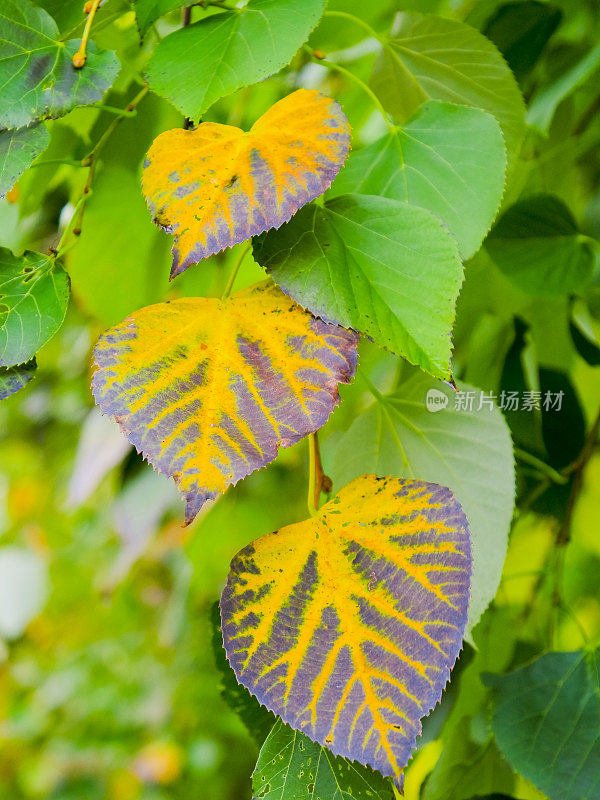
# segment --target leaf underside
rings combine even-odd
[[[103,334],[95,349],[94,397],[104,413],[114,415],[131,442],[160,471],[173,477],[186,500],[186,523],[192,520],[205,502],[275,458],[279,447],[288,447],[321,427],[339,401],[338,382],[349,383],[356,369],[357,334],[313,318],[272,284],[261,283],[224,301],[208,298],[187,298],[146,307]]]
[[[285,527],[246,546],[233,560],[221,601],[222,628],[226,652],[239,681],[283,720],[338,755],[357,760],[399,781],[421,729],[421,720],[439,700],[461,646],[468,605],[470,566],[470,547],[466,518],[451,491],[442,487],[418,481],[363,476],[350,483],[312,519]]]
[[[246,132],[232,126],[207,122],[190,131],[175,129],[162,134],[153,142],[144,165],[142,187],[155,222],[175,237],[171,278],[208,256],[285,222],[302,206],[327,189],[343,164],[349,149],[350,131],[346,118],[336,102],[311,90],[300,89],[275,104]]]

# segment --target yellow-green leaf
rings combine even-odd
[[[471,560],[467,521],[451,490],[417,480],[363,476],[349,484],[311,519],[286,527],[254,542],[235,555],[221,601],[224,644],[231,664],[239,680],[268,708],[281,716],[284,721],[338,754],[371,766],[399,780],[422,727],[420,721],[439,700],[461,646],[467,614]]]
[[[336,102],[311,90],[299,89],[274,105],[246,132],[236,127],[209,122],[201,124],[194,130],[173,129],[158,136],[149,150],[144,166],[142,187],[155,222],[175,237],[171,278],[208,256],[285,222],[302,206],[326,190],[342,166],[349,150],[350,131],[346,118]]]
[[[93,380],[94,397],[104,413],[114,415],[130,441],[160,471],[173,477],[186,500],[186,523],[191,521],[205,502],[275,458],[279,447],[288,447],[323,425],[339,400],[337,382],[349,383],[356,369],[357,334],[313,317],[269,282],[262,282],[224,301],[212,298],[186,298],[145,307],[102,335],[95,349],[96,370]]]

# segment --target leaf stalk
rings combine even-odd
[[[317,515],[319,511],[321,492],[328,494],[332,491],[332,480],[324,473],[321,458],[317,432],[309,435],[308,439],[309,451],[309,465],[308,496],[307,501],[309,513],[313,516]]]
[[[230,274],[221,299],[224,300],[228,298],[231,292],[234,283],[242,263],[245,257],[249,251],[251,246],[251,240],[249,240],[242,249],[241,253]]]
[[[379,99],[370,87],[356,75],[351,71],[336,63],[320,57],[317,55],[315,50],[307,45],[303,45],[304,51],[310,56],[311,60],[326,67],[327,69],[337,71],[343,74],[357,85],[368,95],[375,106],[380,113],[389,130],[396,131],[397,127],[390,119],[387,112]]]

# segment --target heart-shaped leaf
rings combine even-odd
[[[147,66],[146,77],[151,89],[171,102],[185,115],[196,121],[216,101],[244,86],[255,83],[275,73],[287,65],[320,19],[325,5],[325,0],[251,0],[242,8],[223,8],[221,13],[206,18],[173,32],[159,43]]]
[[[322,426],[339,400],[337,382],[349,382],[355,372],[357,335],[314,318],[270,283],[261,283],[224,301],[211,298],[187,298],[143,308],[104,334],[95,348],[96,371],[93,380],[94,397],[104,413],[114,415],[132,444],[161,472],[172,476],[186,499],[186,523],[191,521],[205,502],[275,458],[279,447],[288,447]]]
[[[350,194],[332,198],[322,206],[314,204],[303,209],[286,225],[254,240],[253,255],[267,270],[282,289],[311,312],[326,320],[353,328],[370,336],[378,343],[440,378],[450,378],[451,334],[457,297],[463,277],[463,270],[455,241],[438,219],[426,210],[400,201],[369,195]]]
[[[10,396],[18,391],[30,382],[34,376],[37,365],[34,357],[32,360],[27,363],[7,368],[5,367],[0,367],[0,400],[6,399]]]
[[[420,721],[439,700],[461,646],[468,605],[470,569],[470,546],[466,519],[451,490],[421,481],[363,476],[348,485],[312,518],[262,537],[239,552],[233,560],[221,601],[224,644],[230,662],[239,680],[266,706],[291,725],[333,752],[371,766],[399,780],[422,727]]]
[[[112,84],[119,70],[119,62],[113,51],[99,52],[95,44],[88,41],[86,64],[81,70],[73,67],[72,59],[79,47],[79,40],[61,41],[58,28],[53,18],[44,10],[26,0],[2,0],[0,14],[0,128],[23,127],[36,119],[61,116],[78,105],[85,105],[97,102]]]
[[[489,114],[479,109],[434,101],[423,105],[405,126],[396,128],[382,138],[351,154],[345,166],[332,186],[329,196],[355,192],[388,197],[427,209],[444,221],[457,239],[462,258],[469,258],[477,251],[498,210],[504,189],[506,155],[502,133],[497,121]]]
[[[480,108],[495,116],[503,130],[510,164],[518,153],[525,130],[525,107],[521,93],[513,74],[495,45],[477,30],[459,21],[434,16],[403,13],[399,27],[391,38],[383,40],[382,54],[375,65],[372,78],[373,87],[387,109],[402,121],[410,117],[425,100],[433,99]]]
[[[156,223],[176,237],[171,277],[210,255],[285,222],[302,206],[327,189],[343,164],[349,149],[350,131],[347,121],[338,104],[314,91],[301,89],[275,104],[246,133],[236,127],[205,122],[192,131],[177,129],[160,134],[149,150],[142,178],[143,191]]]
[[[10,366],[23,363],[31,359],[39,348],[56,333],[64,320],[69,298],[69,278],[64,269],[51,258],[43,254],[27,251],[20,257],[15,257],[11,251],[0,247],[0,366]]]

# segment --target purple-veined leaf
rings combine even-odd
[[[467,615],[471,561],[467,520],[450,489],[415,480],[361,476],[345,487],[312,518],[265,536],[242,549],[233,560],[221,601],[224,644],[230,662],[239,680],[268,708],[281,716],[284,721],[340,755],[362,762],[399,781],[421,729],[421,720],[439,700],[461,646]]]

